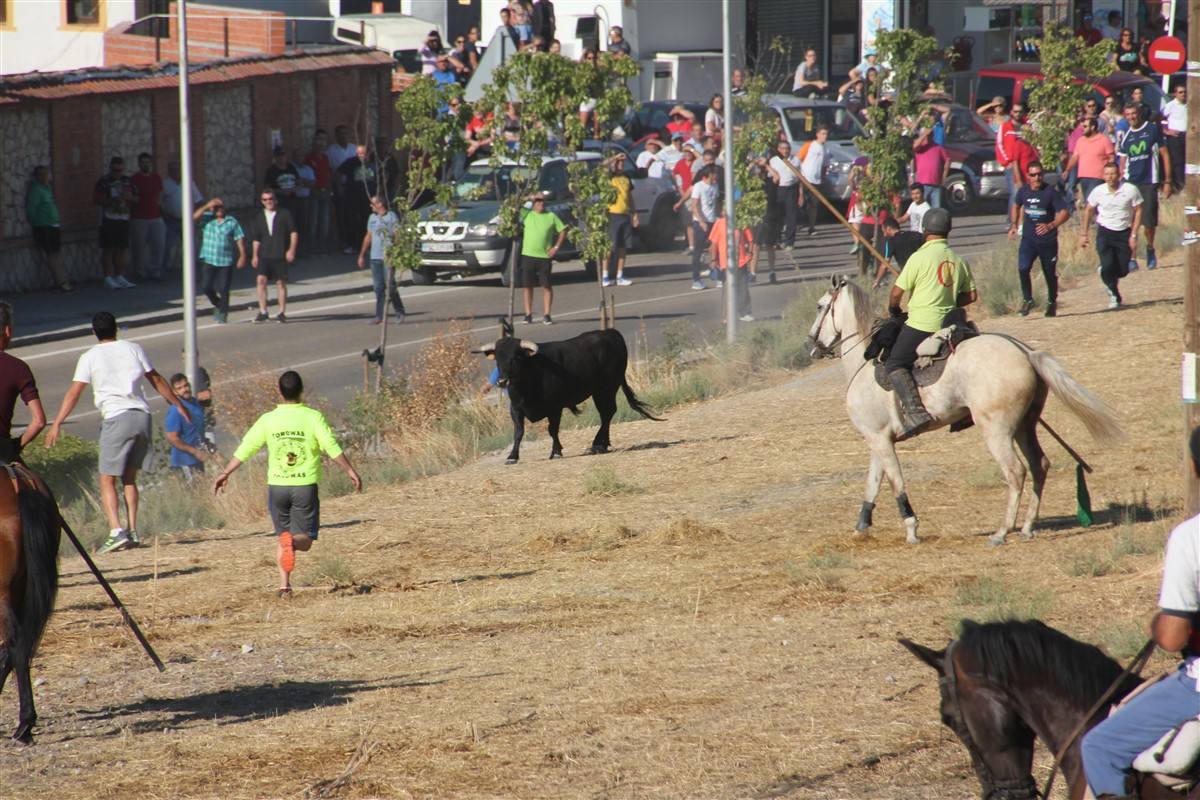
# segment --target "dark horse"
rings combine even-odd
[[[30,670],[31,662],[54,604],[58,583],[57,557],[61,532],[61,518],[51,493],[41,479],[21,466],[14,465],[0,472],[0,692],[10,672],[15,670],[19,697],[19,723],[12,738],[28,744],[33,742],[32,731],[36,719]]]
[[[941,718],[967,748],[985,800],[1034,800],[1039,797],[1031,771],[1035,737],[1052,753],[1057,753],[1088,711],[1122,674],[1122,667],[1095,646],[1080,642],[1037,621],[978,624],[964,619],[962,635],[940,652],[901,638],[900,643],[940,674]],[[1072,800],[1083,798],[1085,783],[1080,754],[1081,732],[1066,753],[1060,765]],[[1137,798],[1182,798],[1151,777],[1137,774]],[[1140,679],[1131,676],[1123,680],[1109,703],[1087,722],[1084,733],[1106,717],[1111,706],[1139,685]],[[1200,789],[1186,796],[1200,798]]]

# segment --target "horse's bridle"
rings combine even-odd
[[[939,686],[944,688],[948,695],[952,714],[951,727],[967,747],[972,762],[983,789],[982,800],[1037,800],[1041,798],[1032,774],[1027,774],[1020,778],[1001,780],[997,779],[972,738],[961,709],[956,688],[956,671],[953,659],[953,653],[958,644],[957,639],[949,645],[944,656],[945,672],[939,679]]]
[[[816,324],[816,330],[817,336],[813,337],[813,350],[818,358],[840,358],[840,354],[837,350],[838,346],[854,336],[861,338],[861,333],[856,331],[847,336],[843,335],[830,315],[834,305],[845,283],[839,283],[832,292],[829,302],[822,310]],[[819,338],[827,316],[836,336],[832,342],[827,345],[823,344]]]

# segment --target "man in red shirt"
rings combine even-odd
[[[319,129],[315,132],[311,151],[303,157],[303,163],[312,169],[314,174],[314,183],[311,188],[308,206],[308,218],[306,227],[314,252],[324,252],[328,246],[330,230],[330,210],[332,195],[332,168],[327,154],[328,144],[328,133],[323,129]]]
[[[683,158],[679,159],[672,170],[673,178],[678,196],[682,199],[674,208],[678,212],[683,208],[681,215],[686,218],[681,221],[686,230],[689,252],[696,246],[690,221],[690,213],[684,208],[682,198],[686,196],[694,180],[693,164],[696,160],[696,154],[694,150],[686,147],[683,151]],[[675,134],[673,138],[677,146],[683,139],[683,134]]]
[[[1006,170],[1006,180],[1009,192],[1008,216],[1011,216],[1016,193],[1020,186],[1014,174],[1014,169],[1010,166],[1013,162],[1016,146],[1015,142],[1022,139],[1021,129],[1025,118],[1025,112],[1023,104],[1019,102],[1014,102],[1008,119],[1000,125],[997,133],[995,150],[997,159]]]
[[[153,159],[149,153],[141,153],[138,157],[138,172],[130,178],[137,196],[130,210],[130,230],[132,265],[134,270],[141,278],[156,281],[162,280],[163,249],[165,245],[166,229],[161,213],[160,202],[163,191],[163,182],[161,176],[153,171]]]
[[[1103,39],[1103,35],[1100,30],[1093,27],[1093,14],[1089,12],[1083,15],[1081,27],[1075,32],[1075,36],[1083,39],[1088,46],[1093,46],[1099,43]]]

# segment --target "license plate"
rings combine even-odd
[[[456,250],[454,243],[444,242],[424,242],[421,246],[422,252],[433,253],[452,253]]]

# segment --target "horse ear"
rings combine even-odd
[[[834,289],[839,287],[839,277],[835,275],[831,277],[831,285]]]
[[[912,653],[917,658],[940,673],[943,673],[945,650],[936,651],[928,647],[918,644],[907,639],[902,638],[897,641]]]
[[[849,277],[842,275],[836,279],[835,283],[839,288],[844,286],[850,281]]]

